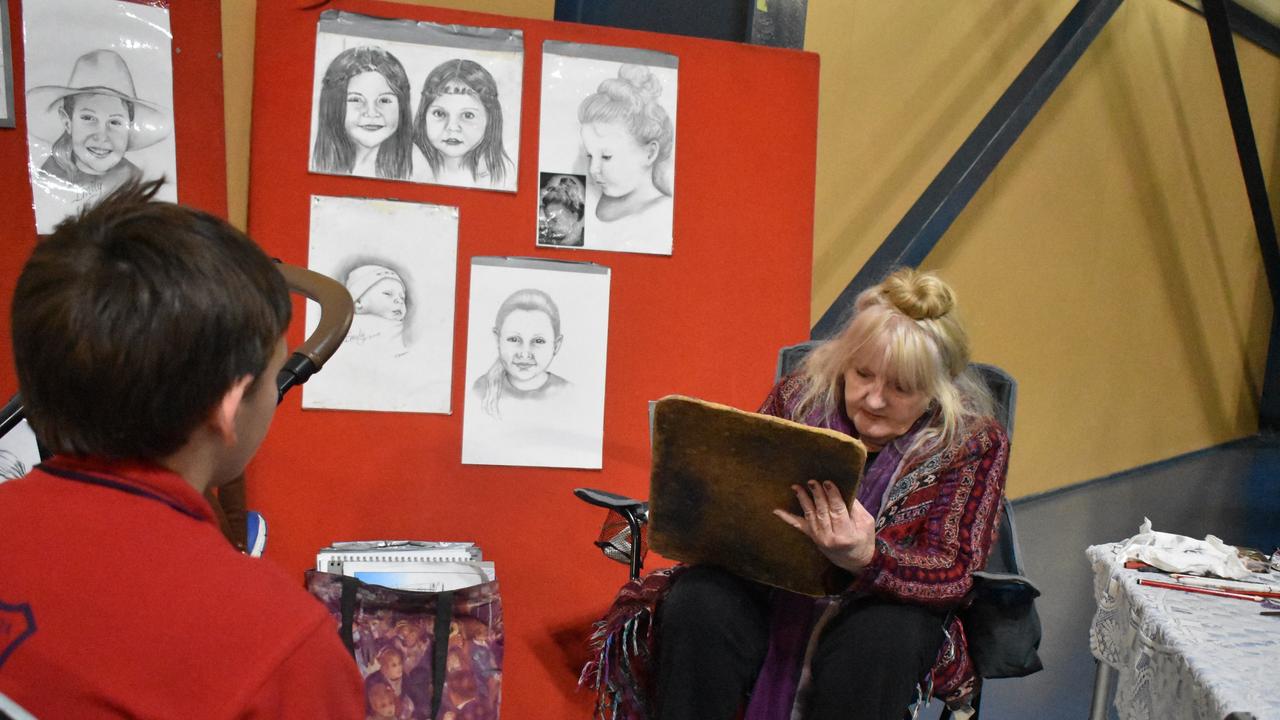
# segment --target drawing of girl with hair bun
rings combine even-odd
[[[588,178],[600,194],[595,206],[595,220],[612,226],[597,226],[617,244],[636,231],[654,238],[665,232],[669,241],[672,214],[674,125],[667,111],[658,101],[663,89],[660,79],[646,66],[628,64],[620,67],[616,78],[605,79],[595,92],[583,100],[578,111],[583,149],[586,153]]]

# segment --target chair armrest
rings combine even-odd
[[[577,488],[572,492],[580,499],[589,504],[618,512],[624,515],[633,514],[643,522],[647,516],[648,502],[593,488]]]

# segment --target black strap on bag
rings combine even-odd
[[[342,589],[340,604],[341,619],[340,638],[350,653],[355,657],[355,648],[353,634],[353,625],[359,582],[355,577],[344,576],[340,578]]]
[[[430,718],[437,719],[447,672],[448,646],[454,607],[454,594],[451,590],[431,594],[435,596],[435,617],[432,654],[432,693]],[[342,589],[340,604],[341,621],[340,636],[344,644],[354,657],[355,651],[353,632],[354,618],[360,581],[353,577],[344,576],[340,578]]]
[[[437,598],[433,648],[433,667],[431,712],[430,717],[434,720],[437,716],[441,702],[447,669],[448,644],[453,611],[453,594],[452,590],[438,593]]]

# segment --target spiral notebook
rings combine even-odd
[[[451,542],[394,540],[390,541],[365,541],[336,543],[318,552],[316,567],[318,571],[354,577],[364,582],[404,590],[431,591],[456,590],[496,580],[494,562],[483,560],[481,548],[469,542]]]

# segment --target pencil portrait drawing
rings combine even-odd
[[[503,114],[495,79],[483,66],[472,60],[456,58],[436,66],[424,81],[414,124],[414,142],[425,157],[434,181],[446,184],[502,186],[514,171],[514,165],[503,146]]]
[[[159,199],[176,200],[177,174],[168,9],[123,2],[86,3],[69,0],[46,0],[24,3],[26,106],[29,165],[38,233],[47,233],[62,219],[95,202],[127,182],[165,177]]]
[[[512,257],[476,257],[472,259],[466,369],[469,384],[464,402],[462,463],[554,467],[600,467],[608,328],[609,269],[595,264]]]
[[[516,188],[523,56],[522,31],[380,18],[337,10],[325,10],[317,23],[311,129],[310,172],[513,192]]]
[[[500,419],[504,402],[509,406],[516,403],[539,403],[563,393],[571,382],[549,370],[562,344],[559,309],[548,293],[528,287],[512,293],[499,307],[492,330],[496,345],[496,359],[487,371],[475,380],[471,390],[480,401],[483,412]]]
[[[344,284],[353,298],[355,312],[350,329],[342,344],[361,347],[361,351],[376,358],[398,358],[409,352],[404,335],[404,323],[409,309],[405,283],[400,272],[391,268],[392,262],[383,260],[378,263],[361,264],[347,273]]]
[[[539,160],[539,171],[545,185],[549,176],[557,175],[582,178],[584,185],[582,244],[558,241],[543,234],[537,244],[607,251],[670,255],[674,245],[676,122],[678,59],[672,55],[642,49],[548,41],[544,42]]]
[[[413,170],[410,83],[404,68],[396,57],[384,49],[371,46],[347,48],[330,62],[322,81],[318,105],[318,129],[312,153],[312,169],[320,172],[408,180]]]
[[[452,340],[458,216],[456,208],[408,202],[313,195],[308,267],[337,281],[348,291],[355,309],[347,335],[323,369],[303,387],[303,407],[317,409],[447,413],[450,409]],[[309,301],[306,318],[309,332],[319,321],[319,307]]]
[[[605,224],[614,224],[604,231],[622,232],[622,223],[633,224],[655,232],[664,224],[669,225],[672,211],[672,177],[671,158],[674,145],[674,126],[666,111],[658,102],[662,89],[661,82],[648,68],[638,65],[624,65],[619,68],[618,77],[603,80],[596,92],[584,99],[577,112],[590,181],[597,186],[601,194],[595,208],[595,218]]]

